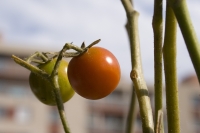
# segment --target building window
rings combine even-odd
[[[18,82],[3,80],[1,80],[0,83],[0,94],[14,97],[19,98],[29,96],[33,95],[31,93],[31,91],[27,83],[22,82]]]
[[[20,105],[22,106],[17,106],[15,109],[15,113],[14,118],[16,122],[21,124],[25,124],[29,122],[31,122],[31,121],[33,117],[33,112],[32,112],[30,107],[24,106]]]
[[[6,121],[11,122],[15,122],[19,124],[26,124],[30,122],[32,118],[33,114],[32,116],[32,112],[30,108],[31,107],[23,106],[24,105],[16,106],[1,106],[0,104],[0,120],[1,122]]]
[[[109,94],[106,98],[105,96],[105,101],[110,102],[108,103],[113,103],[118,104],[123,103],[124,99],[123,98],[123,91],[119,89],[114,90],[111,94]]]
[[[111,130],[115,130],[113,131],[118,130],[122,131],[123,130],[124,120],[122,115],[107,114],[105,114],[105,123],[106,129]]]

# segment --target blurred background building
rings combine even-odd
[[[15,63],[11,58],[11,55],[14,54],[22,58],[26,57],[35,52],[26,50],[26,49],[14,47],[10,48],[5,45],[0,44],[0,133],[63,133],[62,127],[56,107],[47,106],[39,102],[31,92],[28,82],[29,71]],[[125,128],[127,113],[129,108],[130,98],[132,90],[132,84],[125,79],[122,74],[122,78],[116,90],[108,96],[100,100],[96,100],[94,101],[85,99],[76,94],[69,102],[65,103],[65,107],[68,123],[72,133],[123,133]],[[183,79],[179,86],[180,117],[181,119],[181,133],[200,133],[200,98],[199,94],[200,88],[196,75],[189,75],[184,79]],[[141,119],[137,108],[134,126],[134,133],[142,133],[141,126]],[[154,94],[152,85],[149,85],[149,94],[153,108],[154,104]],[[165,129],[166,127],[166,111],[165,100],[163,109],[164,113]]]

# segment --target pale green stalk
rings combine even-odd
[[[141,114],[143,132],[146,133],[154,133],[154,129],[153,116],[150,101],[148,94],[148,91],[146,83],[142,72],[142,68],[140,52],[139,36],[138,27],[138,19],[139,13],[133,9],[132,5],[130,1],[131,0],[121,0],[126,12],[128,21],[129,31],[130,35],[131,51],[132,70],[130,75],[132,80],[134,84],[135,89],[139,104],[140,110],[140,116]]]
[[[166,90],[166,101],[167,111],[168,129],[168,133],[180,133],[180,127],[178,99],[178,85],[177,81],[176,62],[176,34],[177,24],[176,19],[174,15],[173,11],[169,4],[167,4],[166,13],[166,21],[165,30],[164,45],[163,49],[164,65],[165,74]]]
[[[187,6],[186,0],[168,0],[168,1],[172,7],[173,10],[177,20],[183,36],[186,45],[191,59],[197,75],[199,81],[200,83],[200,45],[193,26],[192,23]]]
[[[154,82],[155,98],[154,103],[155,103],[155,132],[157,132],[156,129],[158,129],[156,126],[158,123],[158,113],[161,109],[162,111],[162,101],[163,103],[162,97],[163,99],[162,92],[163,87],[162,82],[162,53],[163,29],[163,14],[162,16],[163,10],[163,1],[161,0],[154,0],[154,12],[152,24],[154,33]],[[163,131],[163,129],[160,130]]]
[[[125,133],[132,133],[133,129],[133,128],[135,117],[136,105],[135,107],[136,103],[136,99],[135,90],[134,86],[132,86],[132,91],[130,104],[128,113],[127,117],[127,121],[126,126]]]

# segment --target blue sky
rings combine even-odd
[[[66,42],[72,42],[75,44],[80,45],[84,40],[86,44],[88,44],[100,38],[102,41],[97,45],[109,49],[118,59],[121,66],[122,74],[122,78],[129,80],[129,75],[131,68],[129,47],[127,35],[124,26],[126,22],[126,15],[120,0],[103,0],[99,1],[89,0],[62,0],[58,1],[48,0],[20,0],[16,1],[12,0],[7,0],[5,1],[0,1],[0,33],[3,37],[3,41],[8,45],[16,41],[16,47],[22,47],[44,49],[50,49],[53,51],[59,51]],[[142,59],[145,78],[146,78],[147,82],[152,82],[154,73],[153,58],[153,32],[151,24],[153,13],[153,1],[141,0],[135,0],[135,9],[140,12],[139,23],[139,32],[140,38]],[[192,65],[184,42],[179,30],[178,28],[178,33],[177,44],[178,42],[177,65],[178,75],[180,79],[184,76],[190,73],[195,73]],[[200,21],[200,0],[188,0],[188,5],[191,16],[198,38],[200,38],[200,29],[199,25]]]

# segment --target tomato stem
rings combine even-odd
[[[71,57],[75,57],[87,51],[88,48],[90,48],[100,42],[100,39],[99,39],[95,41],[90,44],[86,47],[85,48],[85,43],[83,42],[81,46],[82,47],[79,47],[71,43],[65,43],[64,47],[63,48],[62,56],[67,58]],[[45,54],[53,55],[52,59],[53,58],[56,58],[59,54],[61,52],[47,52],[43,54]],[[69,50],[72,49],[76,51],[77,52],[67,52],[65,51]]]
[[[93,42],[89,45],[85,48],[89,48],[95,45],[101,41],[101,39],[99,39]]]
[[[63,49],[65,51],[71,49],[76,50],[76,51],[81,53],[81,52],[85,51],[83,49],[71,43],[66,43]]]
[[[171,6],[168,1],[166,5],[166,16],[165,29],[164,44],[163,49],[164,69],[165,74],[166,94],[166,101],[167,111],[168,129],[168,133],[180,133],[180,122],[179,113],[178,94],[178,88],[176,66],[176,42],[177,26],[177,22],[173,11]]]
[[[169,2],[171,6],[177,20],[181,31],[186,45],[188,51],[192,62],[198,78],[200,84],[200,45],[191,20],[187,5],[186,0],[167,0],[167,2]]]
[[[158,120],[161,120],[157,117],[159,116],[159,111],[161,111],[163,107],[162,105],[163,99],[162,101],[163,95],[163,90],[162,75],[163,77],[162,69],[163,71],[162,62],[162,52],[163,34],[163,0],[154,0],[154,13],[153,17],[152,24],[154,35],[154,85],[155,97],[154,101],[155,105],[154,110],[155,108],[155,132],[158,132],[157,129],[158,126],[156,125],[159,125]],[[163,124],[160,130],[159,128],[160,133],[164,133]]]
[[[127,18],[128,19],[129,35],[131,47],[131,57],[132,65],[131,78],[134,84],[135,89],[139,104],[141,117],[142,119],[142,124],[143,132],[146,133],[154,133],[154,127],[153,116],[150,101],[148,94],[148,89],[142,72],[142,68],[140,52],[139,34],[138,31],[138,19],[139,13],[135,10],[134,10],[131,2],[129,1],[131,0],[121,0],[126,12]]]
[[[131,132],[135,129],[133,129],[134,122],[136,115],[136,98],[135,89],[133,85],[132,86],[132,91],[130,104],[128,113],[127,117],[127,121],[126,126],[125,133],[133,133]]]
[[[58,77],[56,76],[54,76],[53,80],[54,86],[55,86],[53,91],[54,91],[55,98],[57,107],[60,117],[62,123],[65,133],[70,133],[69,128],[67,125],[67,122],[65,112],[64,106],[61,98],[60,91],[58,83]]]
[[[131,87],[133,87],[132,89],[131,98],[130,102],[129,109],[126,122],[127,122],[126,124],[125,133],[132,133],[133,130],[134,132],[134,126],[133,126],[135,122],[136,114],[136,108],[137,110],[136,101],[136,95],[134,85]],[[130,43],[130,31],[130,29],[129,31],[130,25],[129,27],[128,20],[125,26],[129,40]],[[134,5],[132,4],[134,4],[132,0],[130,0],[130,1],[132,5],[133,7]],[[131,48],[131,44],[130,44],[130,48]]]
[[[12,55],[12,57],[16,63],[22,66],[23,67],[24,67],[34,73],[42,77],[47,80],[48,80],[49,76],[48,74],[37,67],[25,61],[14,55]]]
[[[164,133],[163,122],[163,112],[161,108],[160,111],[159,109],[157,115],[156,119],[157,117],[155,128],[155,133]]]
[[[35,53],[31,55],[31,56],[26,59],[27,62],[29,63],[33,62],[37,63],[42,64],[48,61],[49,60],[48,57],[46,57],[43,53],[37,52],[35,52]],[[39,59],[38,60],[34,58],[38,57]]]
[[[69,129],[67,125],[67,119],[66,121],[64,106],[61,98],[59,85],[58,82],[58,69],[61,61],[63,57],[63,53],[69,48],[68,45],[65,45],[61,51],[60,51],[58,56],[53,70],[50,76],[51,81],[52,80],[54,87],[55,101],[56,99],[57,106],[61,120],[65,133],[70,133]]]

